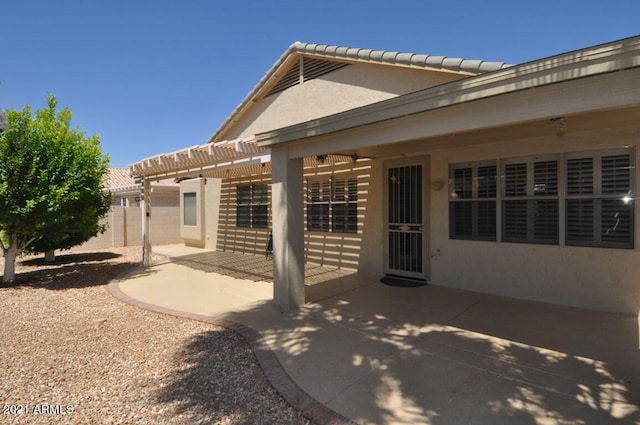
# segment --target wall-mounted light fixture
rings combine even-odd
[[[564,135],[565,125],[564,117],[559,116],[561,117],[554,117],[549,120],[555,124],[555,129],[557,137],[561,137]]]

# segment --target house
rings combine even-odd
[[[635,201],[638,178],[636,171],[640,127],[640,37],[633,37],[518,65],[364,49],[297,43],[290,47],[205,144],[148,158],[130,166],[130,174],[143,178],[146,187],[152,179],[194,177],[181,185],[181,231],[186,243],[252,254],[262,253],[270,230],[274,234],[274,303],[283,309],[294,309],[304,303],[304,262],[330,264],[380,276],[393,275],[450,287],[601,310],[636,314],[640,309],[640,259]]]

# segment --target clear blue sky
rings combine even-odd
[[[519,63],[640,34],[640,0],[524,1],[434,1],[420,0],[370,1],[332,0],[317,1],[117,0],[15,0],[3,2],[0,8],[0,109],[21,109],[26,103],[37,109],[44,107],[47,92],[56,94],[60,107],[69,107],[74,114],[73,123],[89,134],[100,133],[104,152],[110,156],[112,165],[123,167],[147,157],[204,143],[287,48],[296,41]]]

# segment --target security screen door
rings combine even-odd
[[[387,261],[385,273],[389,274],[422,279],[426,278],[423,237],[423,196],[422,192],[423,168],[421,164],[387,168],[387,193],[388,205],[386,225],[387,229],[386,252]]]

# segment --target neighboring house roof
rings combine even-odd
[[[113,167],[109,169],[109,173],[105,187],[113,191],[118,189],[125,188],[137,187],[133,177],[131,176],[126,168],[115,168]]]
[[[140,191],[142,184],[135,181],[134,177],[131,176],[128,168],[123,168],[111,167],[105,182],[105,190],[108,190],[113,193],[122,193],[136,191]],[[167,188],[172,187],[180,187],[173,179],[164,179],[152,183],[152,187],[163,187]]]
[[[303,65],[305,72],[311,72],[310,79],[339,68],[350,63],[361,63],[378,64],[450,72],[471,76],[502,69],[512,65],[502,62],[493,62],[424,54],[420,54],[337,46],[296,42],[280,57],[209,139],[208,143],[220,141],[229,126],[238,119],[241,114],[255,102],[263,97],[284,89],[296,83],[299,79],[299,73],[296,67],[300,58],[305,58],[309,61]]]

